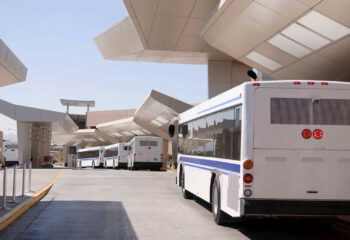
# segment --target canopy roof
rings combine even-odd
[[[27,73],[27,69],[24,65],[16,56],[6,45],[0,38],[0,87],[19,82],[24,81],[25,81]]]

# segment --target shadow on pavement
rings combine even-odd
[[[99,239],[136,240],[138,239],[122,203],[121,202],[99,201],[41,201],[34,207],[27,212],[0,233],[0,239],[33,239],[37,240],[46,239]]]
[[[311,239],[324,240],[346,240],[350,239],[350,225],[346,226],[342,226],[336,219],[326,218],[321,219],[313,218],[247,218],[235,223],[229,223],[225,226],[239,231],[250,239],[255,240],[282,240],[307,240]],[[203,200],[196,197],[193,197],[195,201],[204,208],[211,212],[211,205]]]

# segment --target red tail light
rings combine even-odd
[[[253,86],[260,86],[260,83],[253,83]]]
[[[247,183],[251,183],[253,180],[253,175],[248,173],[244,175],[244,182]]]
[[[296,81],[295,80],[294,85],[300,85],[302,83],[300,81]]]
[[[148,150],[150,150],[152,148],[148,146],[148,147],[145,148]]]
[[[314,85],[316,83],[312,82],[307,82],[308,85]]]
[[[134,154],[133,157],[134,161],[136,158],[136,154]]]
[[[302,132],[302,134],[303,138],[307,139],[311,138],[312,134],[312,131],[308,129],[304,129]]]
[[[328,82],[322,82],[321,85],[328,85]]]
[[[319,139],[321,139],[323,136],[323,131],[319,129],[315,129],[317,130],[314,130],[313,134],[314,138]]]

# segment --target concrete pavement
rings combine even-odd
[[[165,239],[169,240],[176,239],[238,239],[348,239],[348,235],[338,229],[332,222],[313,220],[292,220],[260,219],[247,221],[239,225],[224,227],[215,225],[211,212],[207,209],[207,205],[199,201],[182,199],[180,189],[175,186],[175,172],[159,172],[92,169],[67,171],[53,187],[48,195],[38,204],[12,224],[0,234],[0,239],[123,239],[135,239],[150,240]]]

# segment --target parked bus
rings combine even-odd
[[[128,160],[127,160],[131,147],[126,144],[128,143],[119,143],[117,144],[110,145],[104,147],[104,166],[105,168],[109,167],[113,167],[113,160],[116,168],[126,168]]]
[[[132,139],[127,145],[131,147],[131,151],[128,157],[128,169],[144,169],[161,170],[163,163],[163,139],[159,137],[143,136],[137,136]]]
[[[20,163],[19,162],[18,157],[18,144],[15,142],[14,142],[7,141],[3,142],[3,155],[6,159],[6,165],[9,166]]]
[[[195,195],[211,204],[215,222],[222,225],[228,219],[232,220],[252,216],[327,216],[350,215],[350,84],[339,82],[301,81],[268,81],[264,82],[247,82],[202,103],[179,115],[176,124],[168,126],[170,135],[178,134],[173,139],[178,147],[177,185],[181,187],[185,199]]]
[[[93,167],[103,166],[103,154],[104,148],[102,147],[90,147],[92,148],[79,149],[78,152],[78,157],[77,164],[78,162],[78,167]]]

